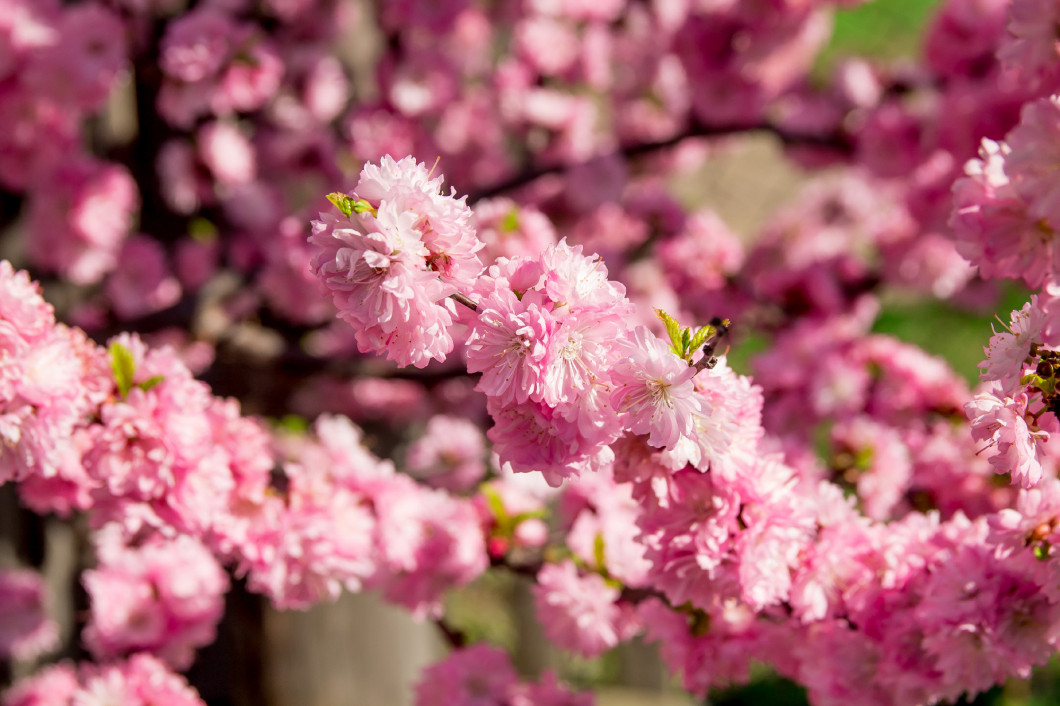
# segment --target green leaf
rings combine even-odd
[[[337,192],[327,194],[326,198],[345,215],[348,217],[353,213],[354,204],[354,200],[347,195]]]
[[[363,199],[359,199],[353,202],[352,209],[353,213],[363,213],[367,212],[375,216],[377,215],[377,209],[374,207],[367,201]]]
[[[681,332],[681,356],[687,358],[690,350],[690,341],[691,343],[690,329],[684,328]]]
[[[117,385],[120,397],[125,398],[128,394],[133,385],[133,379],[135,372],[135,362],[132,352],[120,343],[114,342],[108,348],[112,372]]]
[[[689,346],[689,351],[694,352],[704,345],[709,338],[714,335],[715,331],[714,326],[707,325],[698,329],[694,336],[692,336]]]
[[[480,492],[484,495],[502,533],[508,533],[511,531],[512,519],[508,513],[499,494],[494,488],[487,484],[480,486]]]
[[[520,226],[519,216],[517,208],[512,208],[505,216],[502,220],[500,225],[502,233],[511,233],[519,230]]]
[[[294,433],[303,433],[309,430],[309,423],[307,419],[299,415],[293,414],[287,414],[282,417],[274,421],[274,425],[277,429]]]
[[[1033,384],[1037,387],[1046,381],[1040,376],[1034,373],[1029,373],[1021,377],[1019,381],[1020,385],[1026,385]]]
[[[533,511],[527,511],[511,516],[512,524],[517,525],[526,520],[531,519],[546,519],[548,515],[544,510],[537,510]]]
[[[1035,556],[1038,560],[1043,561],[1047,560],[1049,556],[1049,546],[1044,543],[1035,545],[1033,550]]]
[[[598,533],[595,538],[593,547],[594,555],[593,555],[598,569],[606,569],[605,544],[602,533]]]
[[[854,466],[861,470],[867,470],[871,469],[874,457],[874,448],[869,447],[858,450],[854,456]]]
[[[678,321],[661,309],[656,309],[655,312],[658,318],[664,323],[674,351],[676,354],[681,355],[681,327]]]
[[[210,243],[215,242],[218,238],[218,229],[212,222],[205,218],[201,217],[196,217],[190,223],[188,227],[190,237],[197,242],[204,243]]]
[[[145,392],[150,390],[165,380],[164,376],[160,375],[156,375],[136,385]]]

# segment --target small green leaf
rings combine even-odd
[[[347,195],[337,192],[327,194],[326,198],[345,215],[348,217],[353,213],[354,204],[354,200]]]
[[[204,243],[210,243],[215,242],[218,238],[218,230],[215,224],[203,217],[196,217],[190,223],[188,227],[190,237],[197,242]]]
[[[673,348],[676,354],[680,355],[681,341],[681,328],[679,322],[662,309],[656,309],[655,311],[658,318],[664,323]]]
[[[1045,382],[1042,377],[1034,373],[1029,373],[1021,377],[1019,381],[1021,385],[1028,385],[1032,384],[1038,386]]]
[[[548,515],[544,510],[537,510],[535,511],[528,511],[519,513],[515,515],[511,516],[511,520],[514,525],[517,525],[526,520],[531,519],[546,519]]]
[[[138,387],[145,392],[150,390],[165,380],[164,376],[160,375],[156,375],[136,385]]]
[[[500,226],[503,233],[511,233],[519,230],[520,226],[519,216],[517,208],[512,208],[505,216],[501,222]]]
[[[598,533],[595,538],[593,548],[595,561],[598,569],[606,569],[605,543],[602,533]]]
[[[480,486],[480,491],[486,499],[491,511],[495,518],[499,529],[504,533],[508,533],[511,531],[512,519],[508,513],[500,496],[494,488],[487,484]]]
[[[359,199],[353,202],[352,209],[353,213],[371,213],[374,217],[378,213],[376,208],[372,206],[369,202],[363,199]]]
[[[125,398],[128,394],[133,385],[133,379],[135,372],[135,362],[132,352],[120,343],[115,342],[110,345],[108,350],[110,357],[111,367],[120,397]]]
[[[707,325],[698,329],[694,336],[692,336],[689,346],[689,351],[694,352],[704,345],[709,338],[714,335],[715,331],[714,326]]]
[[[687,327],[681,330],[681,343],[682,357],[687,357],[690,350],[690,344],[691,340],[690,331]]]
[[[308,431],[309,427],[309,423],[307,419],[299,415],[293,414],[287,414],[282,417],[274,421],[274,425],[277,429],[298,434]]]
[[[1049,556],[1049,547],[1047,543],[1042,543],[1034,546],[1033,552],[1035,556],[1038,560],[1043,561],[1047,560]]]
[[[874,449],[870,447],[866,447],[857,451],[854,457],[854,466],[861,470],[867,470],[871,469],[874,457]]]

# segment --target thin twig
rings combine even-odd
[[[717,363],[717,359],[714,355],[718,344],[723,337],[730,331],[731,322],[727,319],[717,319],[711,320],[711,325],[714,329],[714,332],[703,346],[703,357],[692,366],[698,371],[713,368]]]
[[[478,308],[476,303],[465,295],[461,293],[455,293],[450,295],[451,298],[473,311],[477,311]]]
[[[765,132],[775,135],[785,146],[813,146],[843,154],[852,152],[852,144],[848,135],[840,131],[829,133],[802,133],[792,132],[768,122],[724,125],[710,125],[695,123],[686,130],[661,140],[621,146],[611,154],[626,159],[673,147],[690,138],[703,137],[721,137],[744,133]],[[559,173],[575,167],[579,163],[554,163],[549,165],[532,166],[500,182],[471,192],[466,200],[469,204],[515,190],[549,174]]]

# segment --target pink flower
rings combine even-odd
[[[78,284],[89,284],[97,282],[116,265],[118,252],[129,230],[138,202],[136,185],[123,167],[87,159],[75,159],[62,166],[51,178],[48,190],[34,193],[29,208],[29,225],[33,235],[26,240],[30,257],[39,265],[60,272]]]
[[[198,155],[220,185],[229,186],[247,183],[254,179],[256,171],[256,156],[253,146],[244,134],[233,123],[215,121],[206,124],[199,129],[197,136]]]
[[[395,203],[383,203],[378,210],[378,218],[367,214],[356,215],[346,224],[329,215],[314,223],[310,242],[320,248],[312,263],[313,269],[329,288],[340,316],[356,328],[358,347],[364,352],[384,352],[399,364],[425,367],[431,358],[443,361],[454,344],[448,330],[452,323],[452,303],[443,303],[451,291],[426,266],[426,250],[415,227],[417,216],[409,211],[399,211]]]
[[[948,222],[954,233],[957,251],[979,270],[983,277],[1022,278],[1030,287],[1039,287],[1060,260],[1060,248],[1055,247],[1052,231],[1046,232],[1029,216],[1028,207],[1005,172],[1011,151],[1008,145],[983,138],[979,160],[970,160],[965,167],[966,176],[953,184],[954,209]]]
[[[1049,433],[1039,429],[1031,430],[1026,419],[1028,399],[1025,392],[1012,397],[1001,398],[989,392],[983,392],[964,406],[972,427],[972,437],[978,441],[988,441],[986,448],[996,447],[997,453],[989,459],[997,474],[1011,473],[1013,481],[1024,488],[1031,488],[1038,484],[1043,476],[1041,444],[1049,440]]]
[[[492,397],[487,408],[495,423],[487,433],[502,463],[510,464],[512,470],[518,473],[541,471],[549,485],[557,488],[565,478],[577,475],[601,449],[579,431],[577,424],[565,419],[545,404],[530,402],[504,405],[494,402]]]
[[[573,693],[558,682],[553,672],[549,669],[542,677],[541,682],[529,685],[523,685],[511,698],[511,706],[592,706],[594,702],[592,693]]]
[[[186,83],[199,82],[214,76],[219,72],[227,58],[231,43],[234,39],[235,29],[231,20],[223,13],[206,8],[180,16],[166,25],[166,32],[161,41],[160,64],[165,75]]]
[[[426,166],[410,156],[397,161],[385,154],[377,165],[367,163],[354,190],[356,196],[376,205],[387,202],[396,203],[399,209],[412,211],[418,218],[415,226],[427,251],[426,257],[429,268],[437,272],[442,280],[462,290],[470,290],[475,278],[482,272],[482,264],[476,254],[484,245],[477,237],[471,223],[472,215],[463,197],[456,199],[454,189],[448,196],[441,191],[443,176],[432,177]]]
[[[424,670],[416,687],[416,706],[491,706],[508,702],[509,693],[517,683],[517,676],[506,653],[498,648],[483,644],[479,644],[452,652],[448,657]]]
[[[501,405],[541,400],[544,392],[544,373],[549,340],[555,325],[546,301],[535,291],[528,292],[519,299],[509,288],[499,288],[478,303],[477,317],[470,324],[467,342],[468,372],[483,374],[476,388],[493,398]]]
[[[182,290],[177,279],[170,272],[164,249],[158,242],[146,236],[135,236],[125,242],[119,254],[116,270],[106,281],[105,290],[116,313],[123,319],[131,319],[168,308],[178,302]]]
[[[1010,322],[999,332],[995,330],[985,351],[986,359],[978,365],[982,369],[981,378],[988,381],[995,380],[1000,382],[1003,389],[1013,391],[1018,388],[1024,365],[1030,356],[1032,344],[1042,342],[1044,326],[1046,322],[1045,313],[1038,305],[1036,294],[1021,310],[1013,311]]]
[[[619,591],[597,574],[580,575],[574,563],[568,560],[558,564],[547,564],[539,571],[536,584],[533,588],[537,616],[549,640],[562,647],[587,657],[597,656],[632,636],[638,626],[629,607],[618,604]]]
[[[128,67],[128,51],[125,27],[121,17],[100,3],[89,2],[65,7],[58,24],[59,35],[54,41],[34,54],[22,73],[22,80],[40,94],[46,94],[62,102],[80,106],[88,110],[96,110],[103,105],[117,82],[121,72]]]
[[[1060,20],[1060,11],[1052,0],[1013,0],[1008,9],[1009,18],[1007,35],[998,49],[998,58],[1006,65],[1014,68],[1035,81],[1054,76],[1059,52],[1055,29]]]
[[[465,419],[443,415],[431,417],[423,436],[411,444],[406,455],[406,462],[410,474],[432,485],[455,491],[472,489],[486,474],[485,460],[486,451],[483,434],[477,425]]]
[[[382,485],[373,498],[379,521],[376,539],[382,559],[380,574],[375,581],[387,599],[405,606],[419,617],[442,615],[441,597],[446,590],[469,583],[488,568],[486,544],[480,517],[471,502],[450,496],[443,491],[418,488],[407,476],[396,476],[391,482]]]
[[[1015,190],[1028,205],[1029,216],[1032,222],[1044,221],[1054,232],[1060,230],[1060,153],[1060,95],[1026,104],[1021,112],[1020,123],[1005,138],[1011,150],[1005,161],[1005,171]]]
[[[170,671],[161,661],[147,654],[136,654],[125,663],[114,663],[98,667],[86,667],[82,670],[81,687],[72,699],[75,706],[108,706],[114,703],[120,703],[127,706],[203,706],[203,702],[195,690],[179,675]]]
[[[73,667],[66,663],[62,663],[45,667],[35,675],[21,680],[3,694],[3,706],[70,706],[73,698],[79,687],[77,675]]]
[[[0,657],[22,661],[33,659],[58,647],[59,641],[59,625],[45,614],[47,593],[42,576],[33,570],[0,570]]]
[[[611,377],[614,389],[611,395],[611,404],[622,416],[623,421],[633,433],[649,435],[648,443],[657,447],[672,447],[683,437],[693,434],[693,415],[702,411],[702,405],[696,396],[692,380],[698,371],[670,351],[668,347],[644,327],[637,327],[632,337],[621,339],[616,343],[625,356],[613,368]]]
[[[88,647],[98,659],[139,651],[151,651],[176,669],[187,669],[194,657],[194,650],[213,641],[216,633],[216,625],[224,611],[223,595],[228,589],[228,577],[210,551],[190,536],[180,536],[173,540],[155,540],[136,548],[121,545],[118,528],[112,526],[99,538],[101,563],[95,569],[84,572],[83,580],[91,602],[91,611],[85,637]]]

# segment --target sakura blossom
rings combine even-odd
[[[489,614],[511,590],[529,597],[548,644],[590,660],[637,640],[652,646],[672,681],[702,700],[766,674],[799,683],[814,706],[927,704],[965,700],[1046,665],[1057,651],[1060,391],[1057,9],[1054,0],[941,0],[905,32],[921,45],[903,61],[834,56],[833,29],[864,21],[854,1],[716,0],[697,3],[269,0],[0,0],[0,226],[0,401],[0,483],[5,485],[0,586],[1,687],[3,704],[201,704],[274,691],[273,656],[281,610],[343,612],[364,593],[413,619],[439,662],[403,675],[387,703],[587,706],[594,697],[568,688],[599,668],[574,659],[525,678],[524,644]],[[341,637],[396,667],[385,642],[357,631]],[[74,613],[63,617],[49,591],[72,592]]]

